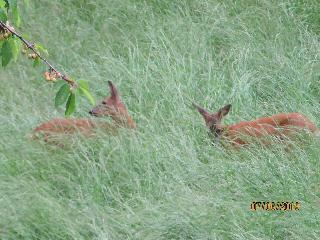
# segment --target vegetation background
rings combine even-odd
[[[0,72],[0,239],[320,239],[320,155],[319,140],[306,136],[294,142],[293,150],[286,152],[278,143],[270,148],[258,146],[235,151],[228,151],[209,142],[201,116],[191,106],[191,99],[209,109],[216,110],[224,104],[232,103],[233,108],[225,122],[232,123],[274,113],[297,111],[302,112],[320,126],[320,4],[318,0],[241,0],[237,1],[207,0],[98,0],[92,1],[80,0],[32,1],[30,8],[23,15],[23,24],[19,30],[48,48],[51,60],[73,77],[89,79],[97,101],[108,94],[107,79],[115,82],[138,126],[136,135],[124,129],[119,136],[109,136],[103,133],[96,138],[67,137],[68,147],[63,149],[30,140],[27,135],[41,122],[63,115],[63,109],[55,109],[53,102],[55,91],[39,74],[39,69],[32,69],[32,62],[22,59]],[[250,211],[251,201],[301,201],[301,211]],[[91,106],[84,101],[78,109],[76,116],[87,117]]]

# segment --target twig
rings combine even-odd
[[[63,74],[59,71],[51,64],[44,58],[42,57],[38,51],[34,48],[34,44],[29,43],[27,40],[26,40],[11,27],[6,25],[6,24],[1,21],[0,22],[0,26],[8,31],[13,35],[20,39],[28,48],[29,49],[33,52],[49,67],[50,71],[54,71],[55,72],[57,77],[65,81],[73,87],[76,88],[77,86],[76,82],[69,78],[67,75]]]

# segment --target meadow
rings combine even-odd
[[[213,146],[208,138],[202,117],[190,104],[194,101],[213,112],[229,102],[233,107],[224,123],[229,124],[282,112],[302,112],[320,127],[320,4],[318,0],[238,0],[98,0],[94,1],[76,0],[32,1],[29,8],[23,12],[23,25],[17,30],[46,46],[50,54],[50,60],[71,76],[89,80],[94,98],[99,101],[108,94],[108,79],[115,83],[137,125],[136,134],[123,128],[118,136],[110,136],[102,132],[95,138],[65,136],[63,140],[69,146],[62,148],[31,140],[28,136],[39,123],[57,117],[63,117],[64,110],[54,108],[55,87],[42,78],[45,67],[33,68],[30,61],[20,58],[16,64],[11,64],[0,73],[0,239],[223,239],[320,239],[320,139],[304,135],[292,142],[293,148],[288,152],[277,142],[270,147],[256,145],[236,151],[225,149],[219,145]],[[250,204],[254,201],[300,201],[300,211],[251,211]],[[93,106],[82,100],[73,117],[90,117],[88,112]]]

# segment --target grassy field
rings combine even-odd
[[[112,80],[118,87],[138,127],[136,135],[124,129],[117,137],[101,133],[97,138],[65,137],[68,147],[64,149],[30,140],[27,136],[41,122],[63,115],[63,109],[55,109],[53,102],[55,89],[42,78],[41,70],[32,68],[31,62],[22,59],[0,71],[0,239],[320,239],[320,140],[305,136],[295,142],[290,153],[275,143],[272,147],[253,146],[239,151],[226,150],[218,146],[212,146],[208,139],[203,120],[197,111],[191,107],[191,100],[213,111],[228,103],[232,103],[232,109],[224,123],[228,124],[274,113],[297,111],[306,115],[320,127],[320,4],[318,0],[241,0],[237,1],[207,0],[98,0],[94,1],[76,0],[58,1],[36,0],[23,15],[23,24],[19,30],[48,48],[51,61],[72,76],[90,80],[92,91],[97,101],[108,94],[107,80]],[[301,211],[250,211],[251,201],[301,201]],[[74,117],[87,117],[91,106],[83,100]]]

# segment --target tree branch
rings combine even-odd
[[[10,26],[7,26],[4,22],[0,21],[0,27],[8,31],[13,35],[20,39],[28,48],[29,49],[33,52],[49,67],[50,71],[51,71],[55,72],[57,77],[63,80],[73,87],[76,88],[77,86],[76,82],[68,77],[68,76],[64,74],[59,71],[50,63],[43,57],[40,54],[34,47],[34,44],[32,44],[27,41]]]

